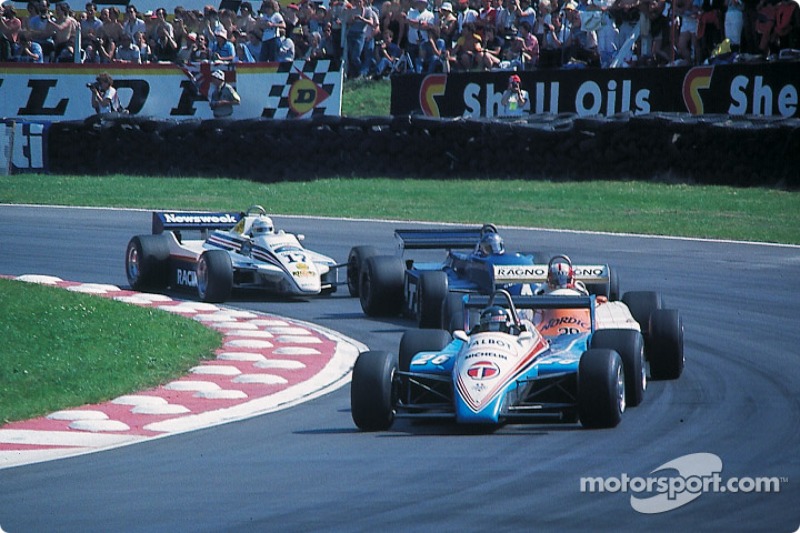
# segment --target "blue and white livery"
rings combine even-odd
[[[472,316],[471,310],[481,309],[479,321],[451,334],[444,330],[412,330],[403,335],[398,354],[373,350],[360,354],[354,367],[351,388],[352,417],[358,428],[369,431],[390,429],[396,418],[436,419],[474,426],[498,426],[505,423],[559,422],[580,423],[586,427],[615,427],[626,408],[636,406],[643,400],[649,376],[655,379],[676,379],[683,369],[683,326],[678,312],[654,307],[647,314],[639,330],[628,327],[597,329],[595,296],[511,296],[507,291],[499,290],[489,296],[464,295],[464,317]],[[562,318],[571,315],[588,325],[588,330],[543,331],[540,326],[549,320],[548,315]]]

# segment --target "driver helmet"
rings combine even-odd
[[[492,233],[488,233],[482,237],[479,246],[479,253],[484,256],[488,256],[493,254],[498,255],[504,253],[504,245],[502,237],[498,234],[493,232]]]
[[[549,289],[570,289],[575,288],[575,275],[571,263],[565,260],[552,263],[548,270],[547,281]]]
[[[265,235],[274,233],[274,226],[272,220],[268,216],[260,215],[252,224],[250,233],[253,237],[257,237]]]
[[[508,332],[510,331],[511,319],[509,313],[505,308],[498,306],[491,306],[482,311],[480,318],[480,330],[485,332],[488,331],[497,331]]]

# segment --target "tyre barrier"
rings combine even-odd
[[[796,190],[800,184],[800,119],[793,118],[663,113],[581,117],[564,113],[535,115],[511,119],[442,119],[420,116],[372,117],[325,117],[293,121],[272,119],[161,120],[145,117],[90,118],[86,120],[55,123],[48,129],[48,163],[50,172],[62,174],[114,174],[228,177],[270,182],[344,176],[363,176],[432,178],[567,179],[656,180],[685,183],[778,187]]]

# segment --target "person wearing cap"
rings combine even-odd
[[[451,48],[457,34],[458,21],[453,12],[452,2],[446,1],[441,4],[439,9],[439,13],[437,18],[440,38],[445,42],[447,48]]]
[[[218,28],[215,33],[215,39],[210,44],[209,49],[212,61],[217,61],[228,62],[232,61],[235,56],[235,49],[233,44],[228,39],[228,32],[223,28]]]
[[[505,116],[521,116],[529,112],[530,106],[529,95],[527,91],[521,89],[521,79],[517,74],[513,74],[509,77],[508,86],[501,98],[501,107],[500,115]]]
[[[100,115],[120,111],[121,108],[117,92],[113,85],[113,77],[105,71],[96,77],[95,83],[86,85],[92,91],[92,97],[91,104],[97,114]]]
[[[234,111],[234,106],[239,105],[241,100],[236,90],[225,81],[225,73],[219,69],[212,72],[210,81],[212,86],[209,92],[209,105],[213,112],[215,118],[227,118],[231,117]]]

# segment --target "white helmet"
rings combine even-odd
[[[253,237],[258,237],[263,235],[270,234],[274,233],[274,226],[272,221],[270,217],[262,215],[253,221],[250,232]]]

